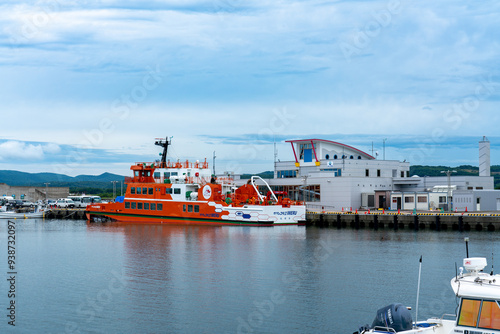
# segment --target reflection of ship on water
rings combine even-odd
[[[286,264],[279,261],[283,248],[290,250],[285,240],[295,240],[305,248],[306,228],[301,226],[282,226],[274,228],[259,229],[243,226],[222,226],[154,224],[117,223],[102,224],[88,223],[89,231],[100,229],[119,236],[122,240],[123,273],[126,283],[125,291],[118,301],[124,303],[125,312],[137,319],[137,328],[147,328],[148,332],[168,332],[164,328],[176,328],[172,332],[181,333],[183,324],[193,332],[203,333],[203,323],[210,328],[218,328],[216,324],[225,321],[229,323],[226,328],[231,327],[237,315],[220,314],[222,305],[225,313],[240,310],[242,300],[253,301],[255,289],[264,289],[269,282],[280,282],[282,273],[289,270]],[[264,273],[263,266],[274,266],[277,274]],[[298,246],[292,253],[303,251],[303,247]],[[192,329],[199,324],[200,328]]]

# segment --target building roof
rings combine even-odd
[[[328,140],[320,139],[302,139],[298,140],[288,140],[284,142],[294,143],[311,142],[311,141],[316,142],[322,142],[336,145],[350,149],[351,149],[361,154],[362,154],[369,159],[376,159],[373,156],[365,152],[348,145]]]

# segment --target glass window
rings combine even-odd
[[[496,330],[500,329],[500,308],[497,301],[483,301],[479,323],[479,328],[497,329]]]
[[[336,159],[339,157],[336,155],[335,154],[333,158]]]
[[[149,205],[151,204],[147,203],[144,203],[144,210],[149,210]]]
[[[137,187],[137,194],[141,194],[141,188],[139,187]]]
[[[149,188],[148,190],[148,194],[151,195],[153,195],[153,188]]]
[[[157,209],[158,211],[162,211],[162,204],[160,203],[157,204]]]
[[[188,212],[193,212],[193,205],[188,205]]]
[[[137,202],[137,209],[143,209],[143,203],[139,202],[138,204]]]
[[[131,205],[131,209],[136,209],[136,202],[132,202]]]
[[[179,188],[174,188],[174,194],[181,194],[181,189]]]
[[[161,176],[160,172],[154,172],[154,178],[156,179],[160,179],[160,174]]]
[[[414,197],[412,196],[405,196],[404,200],[406,204],[407,203],[414,203]]]
[[[183,212],[186,212],[186,206],[184,203],[183,208]]]
[[[463,298],[458,321],[458,325],[465,326],[476,327],[481,302],[480,300],[464,299]]]
[[[166,194],[172,194],[172,188],[166,188]]]
[[[381,170],[379,169],[377,169],[377,177],[380,177],[381,175]]]
[[[418,196],[418,202],[421,203],[426,203],[427,201],[427,197],[425,196]]]
[[[199,205],[195,205],[194,208],[194,212],[197,213],[199,212]]]
[[[369,169],[366,169],[365,172],[365,176],[368,177],[369,177]]]
[[[128,209],[130,208],[130,202],[125,202],[125,208]]]
[[[136,187],[135,189],[135,187],[131,187],[130,192],[132,193],[130,194],[135,194]]]
[[[156,203],[151,203],[150,208],[152,210],[156,210]]]
[[[164,172],[164,178],[169,178],[170,176],[170,172]]]
[[[146,187],[144,187],[143,189],[142,187],[142,192],[144,195],[148,193],[148,191]]]

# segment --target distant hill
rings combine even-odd
[[[92,175],[81,175],[74,177],[61,174],[51,173],[30,173],[8,170],[0,170],[0,183],[5,183],[11,186],[28,186],[45,187],[45,183],[50,183],[50,187],[69,187],[71,192],[77,192],[100,193],[104,191],[108,191],[114,187],[111,181],[124,181],[124,176],[115,174],[105,173],[96,176]],[[117,189],[121,186],[117,184]]]

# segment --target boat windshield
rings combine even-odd
[[[464,298],[461,304],[460,312],[457,325],[462,326],[500,330],[500,306],[498,301],[490,300],[480,300]]]

